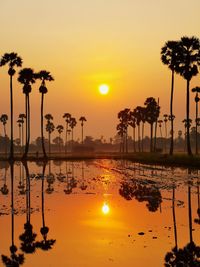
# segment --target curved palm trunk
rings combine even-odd
[[[42,147],[44,158],[48,158],[47,157],[45,149],[44,140],[44,136],[43,121],[43,114],[44,100],[44,95],[42,92],[41,103],[41,133],[42,143]]]
[[[173,120],[174,122],[173,117],[173,104],[174,88],[174,70],[172,70],[172,74],[171,87],[171,91],[170,104],[170,108],[171,124],[171,134],[170,149],[170,153],[168,154],[173,155],[174,147],[174,125]]]
[[[10,140],[11,144],[10,145],[10,160],[13,160],[14,158],[14,151],[13,136],[13,92],[12,79],[12,75],[10,75],[10,106],[11,122],[11,131]]]

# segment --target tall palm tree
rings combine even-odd
[[[42,146],[44,158],[47,158],[46,151],[45,152],[44,137],[44,132],[43,117],[44,107],[44,96],[48,91],[46,85],[46,81],[54,81],[54,79],[50,73],[51,72],[49,72],[45,70],[41,70],[40,72],[36,74],[36,78],[41,80],[41,84],[39,88],[39,92],[41,93],[41,132]]]
[[[59,155],[61,152],[61,133],[63,132],[64,128],[62,125],[58,125],[56,128],[59,134]]]
[[[65,154],[67,154],[67,149],[68,135],[68,127],[70,122],[71,116],[71,114],[69,113],[64,113],[63,118],[64,118],[66,123],[66,127],[65,132],[66,130],[65,137]]]
[[[85,117],[83,116],[81,116],[79,120],[80,121],[81,121],[82,135],[81,134],[82,138],[82,145],[83,143],[83,130],[84,122],[86,122],[87,121]]]
[[[200,87],[194,87],[196,88],[192,88],[192,92],[196,93],[195,97],[196,109],[196,117],[195,121],[196,125],[195,134],[195,140],[196,138],[195,142],[196,140],[195,144],[196,150],[196,154],[198,154],[198,137],[197,139],[198,135],[198,103],[200,99],[198,95],[199,92],[200,94]]]
[[[10,139],[11,143],[10,148],[10,158],[12,161],[14,157],[14,153],[13,136],[13,77],[17,71],[13,68],[17,67],[21,67],[22,65],[22,61],[21,57],[16,53],[12,52],[10,53],[5,53],[2,57],[0,61],[0,67],[5,65],[8,64],[9,70],[8,68],[8,73],[10,77],[10,122],[11,128]]]
[[[7,139],[6,126],[8,119],[8,115],[6,114],[2,114],[0,118],[1,123],[2,122],[4,130],[5,144],[5,154],[7,158]]]
[[[34,84],[35,82],[35,75],[33,69],[29,68],[23,68],[19,73],[18,81],[22,84],[23,84],[23,92],[25,95],[25,116],[21,114],[20,113],[20,118],[26,118],[26,142],[25,149],[23,157],[23,159],[26,159],[28,154],[29,149],[30,137],[30,99],[29,94],[31,93],[32,89],[31,84]]]
[[[176,71],[177,73],[177,70],[179,62],[179,42],[177,41],[167,41],[161,50],[161,59],[163,64],[167,65],[171,72],[172,77],[171,78],[171,87],[170,106],[170,113],[172,119],[173,117],[173,105],[174,87],[174,76]],[[173,154],[174,144],[174,120],[171,120],[171,133],[170,151],[170,155],[172,155]]]
[[[49,121],[47,121],[46,128],[47,133],[48,131],[49,146],[49,157],[51,154],[51,135],[54,130],[55,130],[55,126],[54,126],[53,122]]]
[[[71,129],[72,141],[72,151],[73,149],[74,135],[73,136],[74,132],[73,130],[77,123],[76,119],[73,117],[70,119],[70,124],[69,125]]]
[[[194,37],[188,38],[190,37],[182,37],[179,43],[180,51],[180,62],[178,70],[178,73],[185,79],[187,84],[186,89],[186,117],[187,121],[189,121],[190,117],[190,82],[192,78],[192,77],[197,75],[199,71],[198,68],[200,64],[200,41],[198,38]],[[190,141],[190,127],[188,122],[187,126],[187,151],[188,155],[192,155],[192,153]]]

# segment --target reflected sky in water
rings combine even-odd
[[[70,162],[52,161],[45,166],[41,163],[31,162],[24,166],[17,162],[14,166],[1,162],[0,167],[0,232],[1,236],[0,247],[1,259],[0,266],[70,266],[74,267],[107,266],[134,266],[138,267],[155,266],[175,266],[184,261],[185,266],[199,266],[200,248],[200,207],[199,184],[200,176],[197,170],[192,170],[139,164],[126,161],[97,160],[95,161],[76,161]]]

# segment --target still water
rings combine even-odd
[[[128,267],[186,266],[200,266],[200,202],[199,189],[200,174],[195,170],[144,165],[128,161],[95,160],[91,161],[52,161],[45,166],[41,163],[30,162],[25,166],[17,162],[13,167],[5,163],[0,162],[0,255],[0,266],[8,266],[43,267],[47,266],[93,267],[111,266],[118,267],[124,266]]]

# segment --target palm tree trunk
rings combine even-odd
[[[170,105],[170,111],[171,121],[170,119],[171,123],[171,134],[170,149],[170,153],[168,154],[173,155],[174,145],[174,129],[173,120],[174,122],[173,117],[173,104],[174,88],[174,70],[172,70],[172,75],[171,86],[171,90]]]
[[[143,145],[144,141],[144,122],[142,122],[142,152],[144,152],[144,143]]]
[[[167,150],[167,122],[165,120],[165,153]]]
[[[11,121],[11,128],[10,143],[11,141],[10,148],[10,160],[13,160],[14,156],[13,138],[13,92],[12,79],[12,75],[10,75],[10,105]]]
[[[83,124],[82,126],[82,146],[83,144]]]
[[[66,122],[66,130],[65,143],[65,156],[67,153],[67,143],[68,139],[67,141],[68,137],[68,122]]]
[[[28,150],[28,137],[29,133],[27,132],[29,132],[28,128],[29,130],[28,124],[29,124],[28,120],[29,122],[29,117],[28,113],[29,115],[28,108],[28,101],[29,103],[28,99],[28,95],[26,93],[25,98],[25,105],[26,121],[26,142],[25,149],[23,157],[23,159],[26,159],[27,158]]]
[[[150,126],[150,152],[153,152],[153,123],[151,123]]]
[[[195,135],[196,143],[195,141],[196,145],[196,156],[198,153],[198,121],[197,123],[198,115],[198,102],[196,102],[196,130]],[[196,95],[197,99],[198,97],[198,92]]]
[[[192,155],[192,153],[190,141],[190,131],[189,133],[190,127],[189,123],[190,115],[189,117],[190,106],[190,102],[189,104],[190,98],[190,90],[189,92],[190,86],[190,80],[187,80],[187,89],[186,104],[186,111],[187,127],[187,149],[188,155]]]
[[[44,140],[44,136],[43,121],[43,114],[44,100],[44,95],[42,92],[41,103],[41,133],[42,143],[42,147],[44,158],[48,158],[47,157],[45,149]]]
[[[140,135],[140,124],[138,124],[138,148],[139,152],[141,152],[141,148]]]

